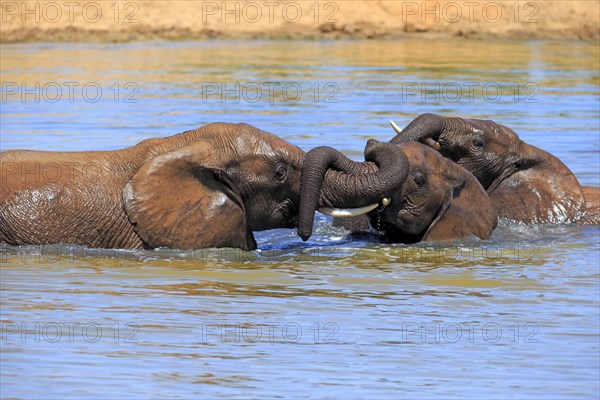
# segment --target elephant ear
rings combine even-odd
[[[497,217],[491,202],[481,184],[472,176],[467,176],[464,180],[453,183],[448,191],[446,198],[438,214],[422,239],[428,241],[446,241],[459,240],[474,235],[482,239],[488,239],[497,224]]]
[[[216,159],[216,152],[207,141],[197,141],[187,146],[158,155],[145,163],[141,167],[125,186],[122,194],[126,213],[135,231],[148,248],[165,247],[181,249],[193,249],[215,247],[233,247],[248,250],[256,249],[256,243],[251,231],[247,225],[243,203],[232,188],[231,181]]]

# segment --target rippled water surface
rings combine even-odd
[[[256,233],[259,250],[123,251],[54,246],[1,248],[1,395],[5,398],[199,398],[229,397],[432,398],[597,398],[600,388],[599,227],[500,225],[489,241],[405,246],[378,243],[372,238],[352,238],[321,215],[314,236],[305,244],[290,229]],[[2,46],[1,149],[100,150],[123,148],[146,138],[166,136],[216,121],[247,122],[278,135],[306,150],[326,143],[359,160],[368,137],[389,140],[393,135],[386,121],[394,118],[402,127],[419,114],[429,112],[493,119],[511,127],[525,140],[559,156],[585,185],[599,185],[599,49],[594,43],[441,41],[281,42],[202,42],[122,44],[35,44]]]

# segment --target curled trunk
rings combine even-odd
[[[400,131],[394,124],[392,125],[397,134],[390,142],[396,144],[409,141],[417,141],[422,142],[427,138],[437,138],[445,128],[445,122],[447,118],[434,114],[427,113],[429,114],[421,114],[410,123],[404,130]]]
[[[428,145],[436,150],[441,151],[442,149],[440,145],[437,141],[445,132],[470,132],[472,129],[470,123],[476,120],[467,120],[457,117],[446,117],[429,113],[420,115],[408,125],[404,130],[400,130],[396,123],[391,122],[392,126],[397,134],[390,142],[397,144],[410,141],[417,141]]]
[[[401,188],[408,174],[408,160],[402,151],[395,145],[388,143],[380,143],[374,140],[370,140],[365,149],[365,163],[354,162],[335,149],[328,147],[317,147],[306,154],[302,170],[298,234],[305,241],[311,236],[314,219],[314,213],[318,206],[325,207],[338,207],[345,208],[366,206],[379,203],[385,198]]]

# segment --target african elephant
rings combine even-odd
[[[586,210],[585,192],[593,193],[593,188],[583,190],[577,179],[567,166],[554,156],[539,148],[523,142],[514,131],[493,121],[447,117],[434,114],[421,114],[403,130],[391,123],[398,135],[390,141],[397,144],[408,141],[418,141],[429,145],[468,170],[477,178],[486,190],[499,217],[526,223],[600,223],[598,208],[590,197],[589,206]]]
[[[302,175],[298,233],[304,241],[311,236],[315,209],[337,217],[345,214],[334,207],[366,207],[373,209],[367,216],[370,226],[392,242],[412,243],[420,241],[446,241],[459,240],[473,235],[483,239],[488,239],[497,224],[497,218],[486,192],[474,176],[466,170],[427,146],[414,142],[409,142],[396,145],[388,143],[383,144],[371,139],[365,148],[365,163],[354,163],[337,150],[327,147],[318,147],[308,152],[305,158]],[[353,174],[332,193],[332,185],[322,185],[324,179],[326,183],[340,166],[347,172],[354,168]],[[376,158],[378,167],[386,170],[380,176],[381,182],[374,181],[375,174],[361,174],[361,172],[370,172],[377,167],[368,162]],[[394,147],[385,157],[380,156],[388,146]],[[402,179],[394,181],[384,174],[394,174]],[[361,225],[361,219],[353,219],[351,226]],[[318,208],[318,202],[326,207]]]
[[[12,151],[0,153],[0,241],[13,245],[67,243],[93,247],[134,249],[164,247],[186,249],[217,247],[231,247],[251,250],[257,247],[252,231],[279,228],[293,228],[297,225],[301,170],[305,154],[302,150],[274,135],[246,124],[214,123],[170,137],[146,140],[134,146],[120,150],[96,152],[70,152]],[[345,174],[339,173],[334,179],[343,179]],[[337,181],[327,183],[335,186]]]

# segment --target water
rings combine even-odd
[[[314,236],[305,244],[290,229],[256,233],[259,250],[137,251],[105,250],[58,246],[1,248],[2,398],[111,398],[272,397],[361,398],[368,397],[597,398],[600,388],[599,227],[500,225],[489,241],[412,246],[381,244],[367,238],[351,238],[321,215]],[[441,41],[398,41],[278,42],[167,42],[123,44],[23,44],[2,46],[1,149],[21,148],[51,150],[101,150],[122,148],[149,137],[167,136],[214,121],[247,122],[278,135],[306,150],[326,143],[359,160],[368,137],[388,140],[394,135],[386,122],[392,118],[402,127],[420,113],[429,112],[493,119],[513,128],[525,140],[555,154],[571,168],[583,184],[599,186],[599,49],[594,43]],[[22,85],[30,91],[22,100]]]

